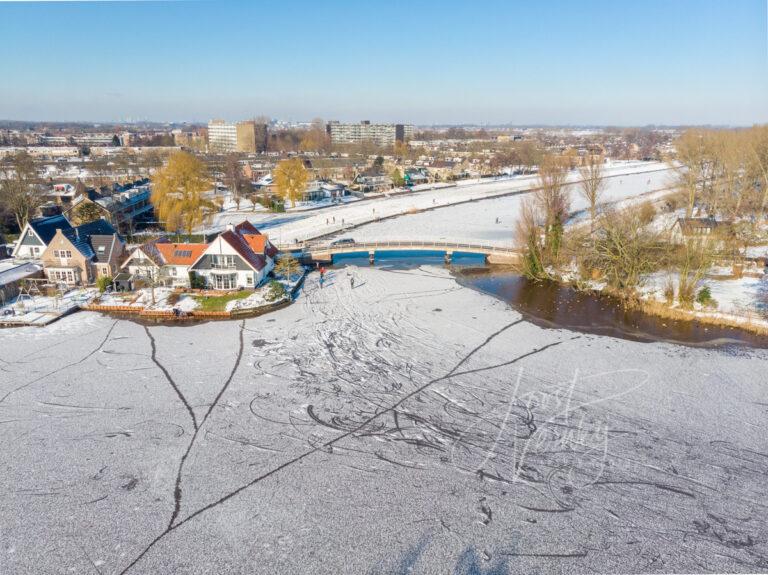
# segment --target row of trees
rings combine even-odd
[[[686,199],[686,213],[690,218],[697,207],[705,214],[736,220],[744,218],[765,219],[768,202],[768,126],[758,126],[743,130],[708,130],[694,129],[684,132],[675,143],[675,156],[678,177],[677,182]]]
[[[12,215],[19,230],[23,228],[27,221],[34,216],[43,202],[43,197],[38,188],[40,180],[34,158],[23,150],[3,159],[0,165],[0,212],[8,212]]]
[[[212,188],[213,180],[210,170],[202,160],[188,152],[176,152],[171,154],[165,166],[158,170],[153,178],[152,200],[158,220],[162,222],[166,230],[177,232],[184,231],[189,236],[200,226],[209,222],[214,214],[221,209],[221,204],[209,194]],[[279,195],[286,201],[294,203],[299,200],[307,185],[309,174],[300,158],[296,157],[279,162],[273,173],[275,187]],[[244,176],[237,155],[226,158],[224,177],[237,205],[247,196],[254,205],[262,199]]]
[[[551,276],[550,268],[562,261],[561,253],[564,239],[564,227],[570,213],[572,184],[567,183],[570,166],[565,157],[548,155],[543,157],[539,164],[537,188],[532,195],[526,196],[522,203],[516,231],[518,244],[525,249],[524,274],[535,279],[543,279]],[[593,232],[598,215],[598,210],[605,186],[602,158],[589,157],[584,165],[579,167],[579,182],[573,185],[589,206],[590,218],[590,227]]]
[[[579,167],[579,183],[567,184],[567,167],[562,157],[544,157],[540,164],[538,189],[524,200],[517,226],[517,242],[524,248],[523,273],[534,279],[551,278],[567,270],[580,279],[601,278],[615,293],[632,299],[649,273],[665,270],[677,278],[677,292],[671,283],[667,290],[683,306],[693,305],[698,285],[715,260],[724,257],[737,262],[747,247],[765,235],[768,200],[768,127],[762,126],[741,130],[688,130],[675,143],[676,154],[670,160],[677,173],[677,193],[667,200],[672,210],[681,205],[688,217],[714,216],[729,220],[714,237],[684,237],[678,244],[672,244],[667,230],[653,224],[656,209],[647,202],[620,211],[600,205],[605,186],[602,162],[595,158]],[[574,227],[565,236],[564,223],[569,215],[571,191],[579,192],[589,207],[590,227]]]

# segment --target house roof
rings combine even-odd
[[[43,241],[47,246],[55,235],[57,229],[67,230],[73,228],[65,216],[59,214],[59,215],[29,220],[29,225],[40,239],[42,241]]]
[[[83,224],[77,227],[77,229],[81,235],[85,235],[89,236],[94,235],[112,235],[118,232],[116,230],[109,222],[103,219],[99,219]]]
[[[113,226],[103,219],[99,219],[73,228],[62,230],[62,233],[84,257],[98,261],[94,248],[91,244],[91,240],[93,236],[109,237],[111,242],[112,236],[116,236],[116,240],[122,241]]]
[[[164,260],[162,255],[157,246],[160,244],[167,244],[171,242],[166,238],[159,238],[143,243],[132,251],[121,265],[121,267],[126,266],[133,257],[137,250],[141,250],[142,253],[158,267],[164,265]]]
[[[32,263],[23,263],[19,264],[11,261],[0,262],[0,287],[7,285],[38,274],[43,268],[40,264]]]
[[[108,235],[97,235],[95,234],[90,236],[90,243],[95,255],[94,260],[96,262],[106,263],[110,262],[115,251],[122,251],[121,247],[122,243],[117,235],[118,234]]]
[[[200,258],[209,245],[205,244],[173,243],[164,243],[155,243],[155,247],[162,257],[164,264],[169,265],[190,266]]]
[[[258,254],[264,254],[268,241],[267,236],[260,234],[248,234],[243,236],[243,238],[251,249]]]
[[[240,234],[260,235],[259,230],[251,223],[247,220],[245,220],[234,227],[234,231]]]
[[[729,224],[726,222],[720,222],[712,218],[679,218],[677,222],[683,235],[697,235],[701,233],[706,229],[710,233],[718,228],[721,228]]]
[[[266,265],[266,260],[263,254],[255,253],[243,236],[237,233],[233,230],[227,230],[220,235],[221,240],[226,242],[253,268],[258,271],[262,270]]]

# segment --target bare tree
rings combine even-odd
[[[535,194],[535,198],[544,218],[544,227],[545,249],[548,256],[553,260],[557,258],[562,240],[564,225],[567,219],[570,207],[570,196],[566,185],[567,175],[567,166],[557,158],[548,155],[541,163],[539,170],[539,186]]]
[[[701,182],[705,174],[705,167],[706,153],[704,132],[700,130],[687,130],[675,143],[676,155],[672,165],[677,173],[677,184],[686,195],[686,217],[691,217],[695,206]]]
[[[516,223],[516,238],[517,246],[523,251],[522,274],[531,279],[543,279],[549,277],[546,271],[542,225],[540,219],[539,207],[535,199],[529,196],[523,199],[521,204],[520,215]]]
[[[234,201],[236,205],[236,209],[239,210],[244,196],[247,194],[248,182],[247,182],[237,154],[229,154],[225,159],[224,172],[225,180]]]
[[[601,271],[609,287],[622,297],[633,297],[643,280],[643,276],[660,268],[664,263],[664,248],[658,231],[649,226],[643,224],[643,218],[640,207],[636,206],[620,211],[609,210],[605,212],[596,231],[592,251],[585,259],[587,267]]]
[[[678,285],[678,298],[680,305],[684,308],[692,308],[696,294],[696,290],[700,282],[713,263],[714,255],[714,243],[704,239],[694,239],[684,243],[676,257],[675,266],[679,274]]]
[[[36,188],[38,181],[37,169],[34,159],[25,151],[20,151],[10,157],[3,167],[2,180],[0,180],[0,205],[13,214],[17,224],[20,230],[32,218],[43,202],[43,198]]]
[[[590,212],[591,229],[593,232],[597,213],[597,208],[605,188],[605,182],[603,170],[603,159],[594,155],[589,155],[586,163],[579,167],[581,181],[578,188],[581,195],[588,203]]]

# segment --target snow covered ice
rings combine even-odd
[[[0,466],[0,573],[27,574],[70,573],[426,573],[751,572],[768,570],[765,408],[765,350],[742,348],[707,349],[635,342],[534,326],[501,301],[460,286],[440,267],[409,270],[350,268],[330,271],[323,289],[312,274],[295,305],[246,321],[177,326],[143,325],[83,311],[47,327],[0,331]]]

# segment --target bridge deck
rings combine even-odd
[[[485,255],[492,262],[502,263],[517,260],[521,254],[517,248],[500,246],[469,243],[399,240],[401,241],[358,242],[343,244],[327,244],[306,246],[303,251],[304,255],[314,260],[330,260],[335,255],[362,252],[372,254],[377,252],[394,251],[429,251],[444,252],[449,255],[455,252]]]

